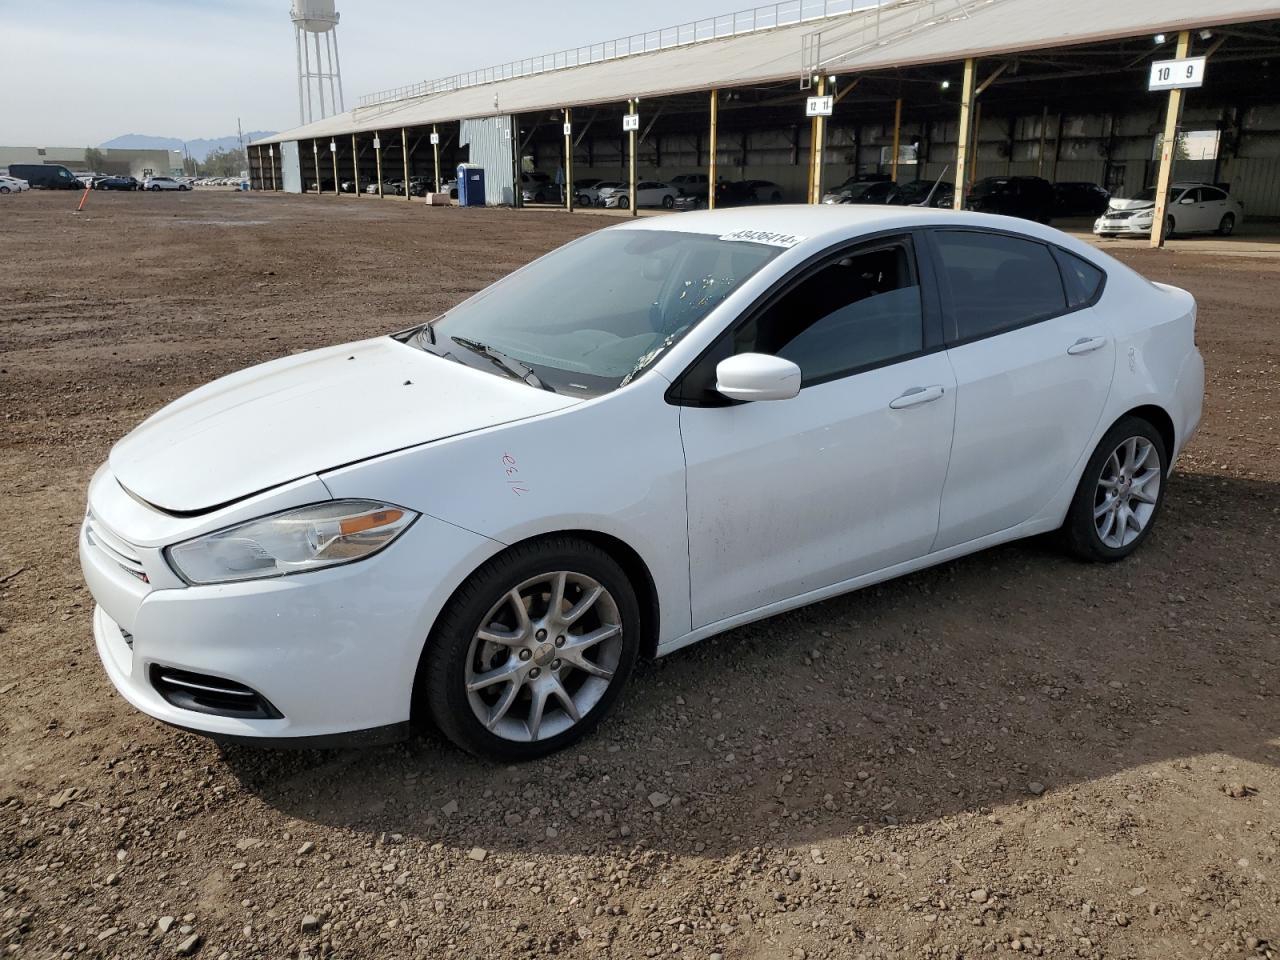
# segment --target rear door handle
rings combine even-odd
[[[942,398],[945,392],[944,388],[941,384],[928,387],[915,387],[908,390],[890,403],[890,409],[904,409],[932,402]]]
[[[1106,345],[1107,341],[1107,337],[1095,337],[1091,338],[1085,337],[1076,341],[1073,345],[1068,348],[1067,353],[1074,356],[1082,355],[1090,353],[1099,349]]]

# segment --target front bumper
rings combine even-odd
[[[1094,230],[1095,235],[1140,236],[1150,237],[1153,226],[1153,220],[1144,220],[1138,221],[1133,218],[1111,219],[1104,216],[1099,218],[1095,221]]]
[[[467,574],[501,547],[493,541],[424,515],[390,547],[366,560],[346,566],[275,579],[192,587],[142,582],[89,537],[87,522],[80,535],[80,561],[87,585],[97,604],[92,622],[95,645],[109,679],[130,705],[165,723],[222,739],[273,742],[303,738],[308,746],[353,734],[368,741],[403,732],[410,717],[414,679],[423,645],[438,612]],[[258,692],[282,717],[246,719],[174,706],[153,684],[153,666],[224,679]]]

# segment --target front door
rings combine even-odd
[[[894,237],[831,256],[729,332],[685,378],[714,383],[714,362],[737,353],[767,353],[793,360],[803,371],[802,390],[793,400],[719,404],[713,392],[681,410],[681,429],[686,458],[692,612],[694,629],[925,555],[936,535],[939,502],[949,460],[956,386],[944,351],[929,351],[919,274],[911,237]]]

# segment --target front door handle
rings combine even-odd
[[[942,398],[945,392],[944,388],[941,384],[928,387],[915,387],[908,390],[889,404],[891,409],[904,409],[932,402]]]
[[[1074,356],[1087,354],[1097,350],[1105,346],[1107,342],[1107,338],[1103,337],[1095,337],[1091,338],[1085,337],[1076,341],[1073,345],[1068,348],[1067,353]]]

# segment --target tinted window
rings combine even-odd
[[[1227,199],[1227,194],[1222,191],[1215,188],[1206,188],[1201,189],[1201,196],[1203,201],[1208,202],[1219,202]]]
[[[920,352],[923,348],[923,322],[920,290],[909,243],[902,239],[836,259],[795,285],[761,314],[734,332],[734,353],[757,352],[776,355],[795,362],[802,370],[804,384],[815,383]]]
[[[1100,292],[1105,280],[1104,272],[1092,264],[1074,255],[1059,249],[1057,252],[1059,261],[1066,276],[1069,306],[1073,309],[1081,308],[1093,302]]]
[[[935,236],[940,262],[943,289],[954,323],[950,338],[961,342],[993,334],[1065,312],[1066,298],[1058,266],[1048,248],[1041,243],[1004,235],[959,231],[938,231]]]

